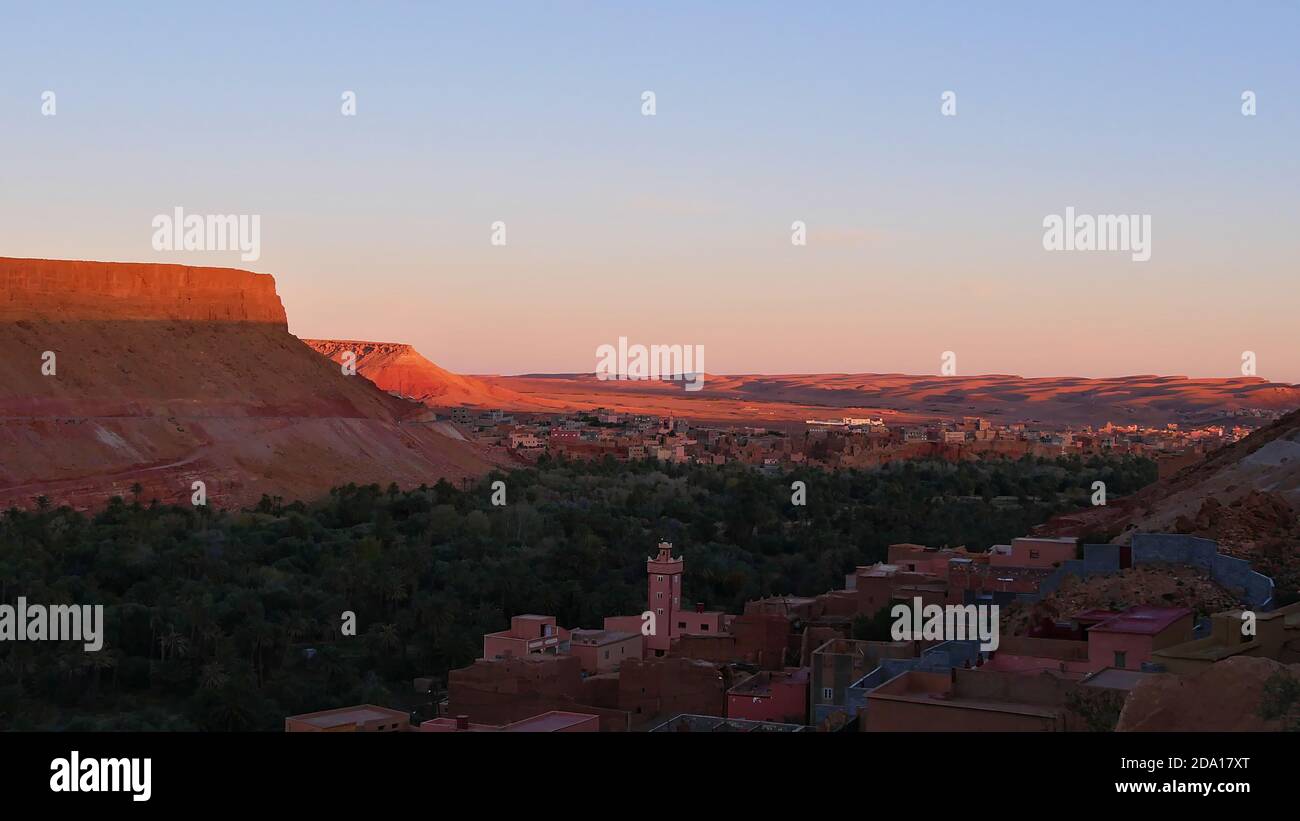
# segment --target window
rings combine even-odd
[[[656,599],[662,599],[663,595],[663,591],[657,591],[656,594]]]
[[[664,576],[662,575],[658,575],[657,577],[657,581],[659,582],[663,582],[664,580]]]
[[[709,629],[707,624],[701,624],[700,627],[701,632],[708,632],[708,628]]]
[[[686,624],[685,622],[679,621],[677,625],[679,629],[685,629],[687,625]]]
[[[604,657],[605,659],[609,659],[609,651],[605,649],[604,653]]]
[[[1028,552],[1031,559],[1036,559],[1040,557],[1040,551],[1032,549]]]
[[[1114,651],[1114,666],[1118,668],[1126,668],[1126,651]]]
[[[657,608],[657,611],[656,611],[658,615],[662,615],[665,613],[664,612],[663,608]]]
[[[833,700],[833,688],[825,687],[822,691],[822,695],[823,701],[829,702]]]

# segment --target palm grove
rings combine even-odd
[[[1120,459],[993,460],[961,463],[907,462],[872,471],[804,471],[775,477],[747,468],[550,460],[460,489],[446,482],[414,490],[348,485],[311,504],[264,498],[254,509],[228,511],[114,498],[104,509],[87,515],[37,499],[36,509],[0,514],[0,600],[105,605],[105,643],[98,653],[71,642],[0,642],[0,729],[275,730],[286,715],[353,703],[412,705],[412,677],[444,675],[478,657],[482,633],[503,629],[512,613],[548,613],[570,626],[599,626],[606,615],[641,612],[645,598],[644,561],[659,540],[670,541],[687,558],[686,597],[739,613],[747,600],[775,593],[816,594],[839,586],[852,567],[883,559],[888,544],[905,541],[983,549],[1027,532],[1051,515],[1086,504],[1093,481],[1104,480],[1111,495],[1127,494],[1155,479],[1153,462],[1127,457]],[[493,480],[506,482],[507,505],[491,505]],[[356,636],[341,634],[342,613],[356,613]],[[791,504],[795,480],[806,482],[806,505]]]

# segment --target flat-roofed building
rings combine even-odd
[[[1142,663],[1150,661],[1155,651],[1192,640],[1193,634],[1194,612],[1188,608],[1140,606],[1131,608],[1092,627],[1087,631],[1090,667],[1095,670],[1111,667],[1122,669],[1141,669]]]
[[[1066,639],[1058,639],[1017,636],[1006,636],[1001,638],[997,649],[991,652],[983,667],[987,670],[1028,673],[1048,671],[1075,678],[1080,679],[1095,669],[1090,661],[1088,642]]]
[[[557,625],[555,616],[525,614],[512,617],[510,629],[483,635],[483,659],[503,658],[509,655],[520,656],[539,653],[560,654],[568,651],[570,631]]]
[[[953,669],[950,673],[913,671],[903,673],[870,692],[865,717],[866,731],[956,731],[979,732],[1023,731],[1062,731],[1075,728],[1067,715],[1066,700],[1080,685],[1076,682],[1045,672],[1034,674],[998,672],[979,669]]]
[[[287,717],[285,721],[285,732],[400,732],[412,730],[409,715],[402,711],[366,704],[325,710]]]
[[[814,725],[819,725],[836,713],[843,713],[843,722],[856,719],[856,706],[849,705],[848,692],[852,685],[877,667],[882,658],[912,658],[915,654],[915,644],[910,641],[891,642],[854,640],[834,637],[813,651],[811,659],[809,692],[810,706],[810,719]]]
[[[1253,618],[1242,618],[1247,611],[1236,609],[1214,614],[1211,618],[1210,634],[1205,637],[1168,646],[1152,652],[1151,661],[1161,665],[1169,672],[1181,674],[1193,674],[1204,670],[1219,661],[1239,655],[1270,658],[1285,664],[1300,663],[1300,601],[1269,612],[1248,611]],[[1251,632],[1245,629],[1250,622]]]
[[[504,725],[483,724],[470,722],[468,716],[442,717],[423,722],[419,727],[420,732],[532,732],[547,733],[570,732],[599,732],[600,726],[599,716],[575,712],[554,710]]]
[[[727,718],[739,718],[749,720],[796,724],[807,724],[809,671],[804,668],[793,668],[780,671],[761,671],[728,690],[726,712]]]
[[[696,603],[694,610],[680,610],[675,615],[675,634],[679,635],[698,634],[718,634],[726,631],[726,618],[727,614],[723,611],[706,611],[704,603]]]
[[[1013,539],[1011,545],[998,545],[989,551],[989,565],[994,566],[1050,568],[1072,559],[1076,558],[1078,538],[1067,538],[1021,537]]]
[[[573,732],[599,732],[599,718],[594,715],[564,711],[550,711],[545,713],[507,725],[503,728],[503,732],[533,732],[550,733]]]
[[[689,714],[682,714],[674,717],[652,728],[650,732],[802,732],[808,730],[804,725],[758,721]]]
[[[643,638],[640,632],[627,632],[615,630],[573,629],[569,636],[569,653],[578,658],[584,673],[593,674],[617,671],[624,660],[633,658],[640,659],[643,653]]]

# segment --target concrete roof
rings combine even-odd
[[[586,714],[562,711],[552,711],[510,724],[504,728],[504,732],[555,732],[569,727],[588,722],[598,717]]]
[[[358,706],[332,709],[289,717],[292,720],[327,728],[351,724],[358,726],[370,721],[381,720],[387,721],[394,720],[409,722],[408,714],[397,710],[369,705]]]
[[[1092,627],[1091,632],[1136,634],[1141,635],[1156,635],[1162,632],[1183,617],[1194,615],[1190,608],[1173,608],[1149,606],[1137,606],[1129,609]]]

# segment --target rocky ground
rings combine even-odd
[[[1231,732],[1300,729],[1300,705],[1294,697],[1300,684],[1300,665],[1284,665],[1270,659],[1239,656],[1215,664],[1198,674],[1187,676],[1160,674],[1145,677],[1130,694],[1122,710],[1116,730],[1121,731],[1218,731]],[[1270,719],[1264,716],[1270,712],[1275,713]]]
[[[1135,605],[1155,605],[1192,608],[1200,617],[1231,608],[1237,604],[1236,597],[1218,585],[1205,572],[1186,566],[1150,565],[1124,570],[1117,574],[1083,579],[1072,577],[1065,579],[1059,590],[1030,605],[1018,604],[1003,610],[1001,629],[1005,635],[1024,635],[1032,625],[1046,621],[1063,620],[1078,612],[1090,609],[1120,610]]]

